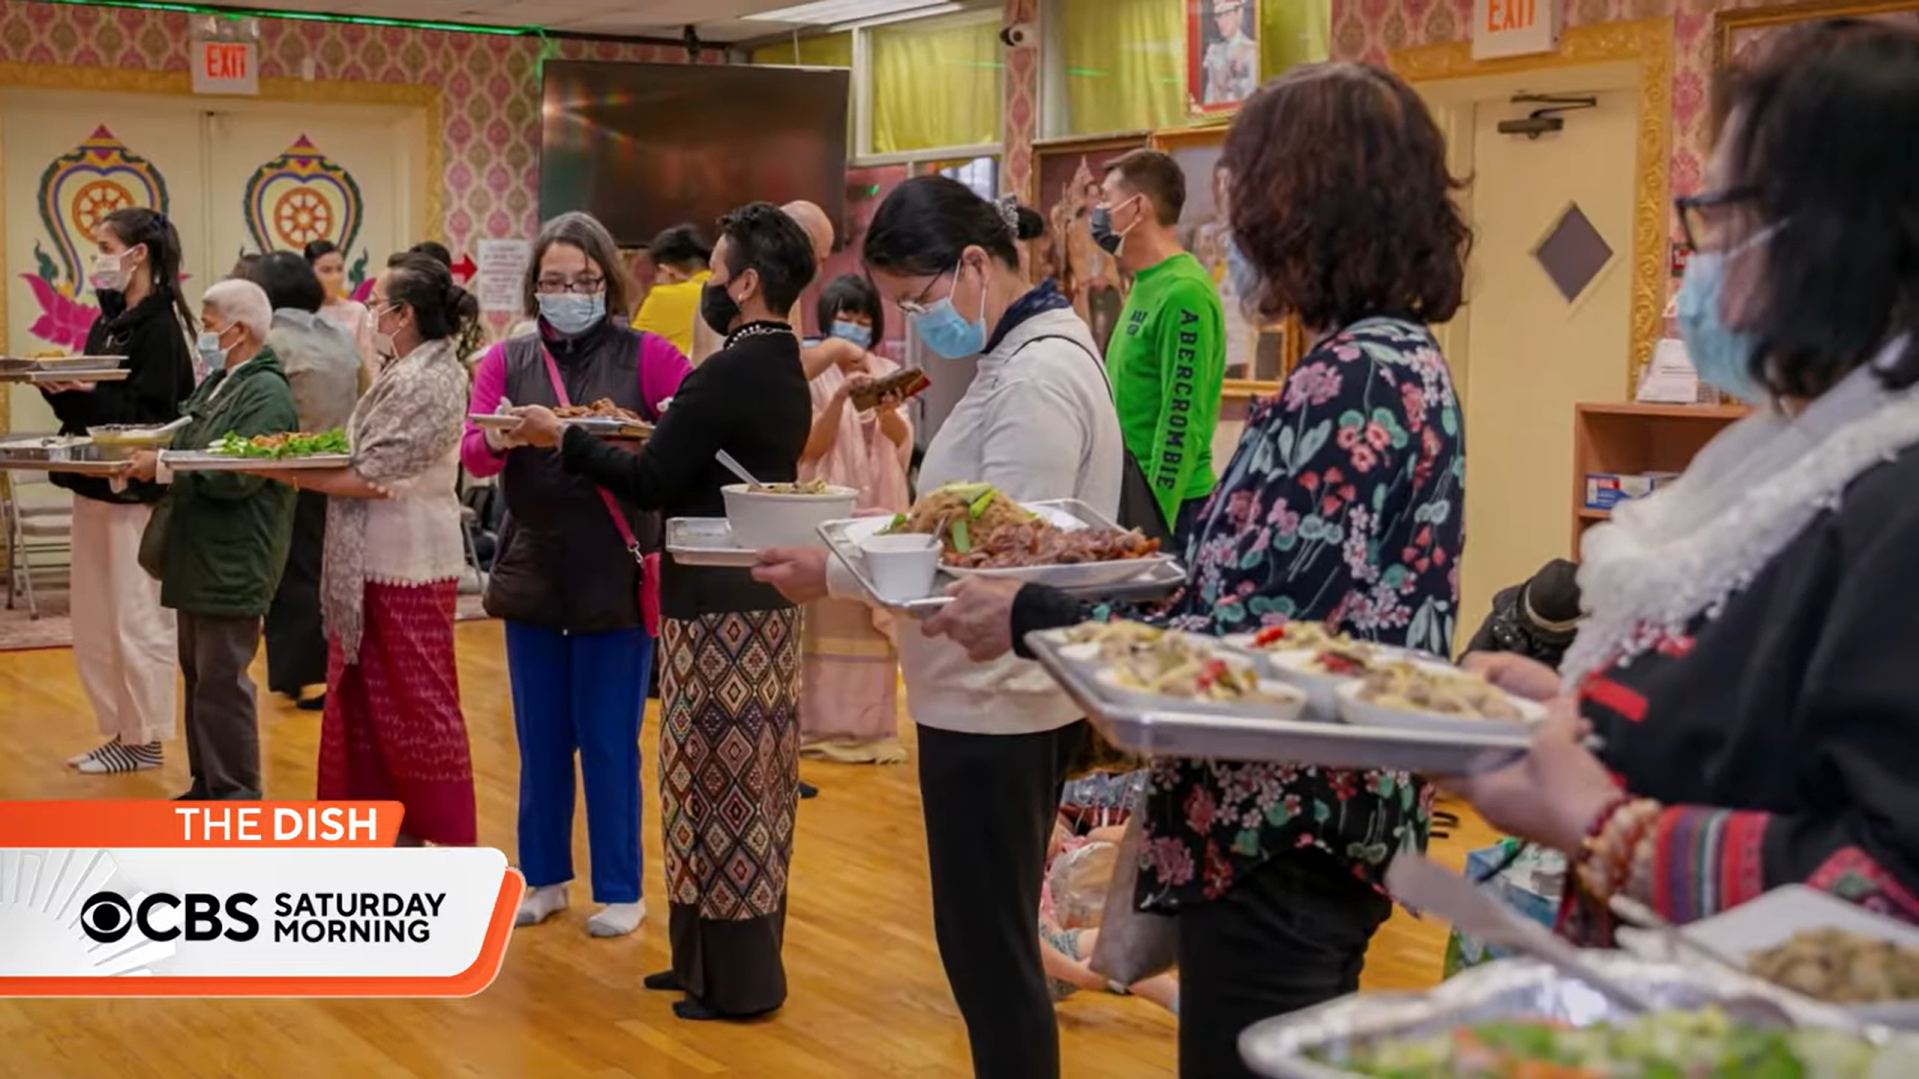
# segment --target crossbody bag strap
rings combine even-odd
[[[625,547],[637,562],[643,562],[644,554],[637,539],[614,497],[605,488],[599,487],[598,493]],[[556,400],[561,407],[570,407],[572,403],[564,384],[556,362],[542,340],[539,344],[541,354]]]

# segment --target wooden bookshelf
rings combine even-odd
[[[1703,446],[1730,424],[1750,413],[1744,406],[1693,406],[1613,402],[1575,405],[1575,440],[1572,484],[1571,541],[1572,558],[1578,560],[1582,535],[1592,524],[1610,519],[1612,513],[1585,507],[1585,480],[1588,473],[1682,472]]]

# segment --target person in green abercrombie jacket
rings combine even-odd
[[[165,536],[148,536],[144,549],[163,539],[158,558],[162,605],[177,612],[179,656],[186,694],[184,716],[192,783],[183,800],[259,799],[261,788],[255,690],[247,668],[259,646],[263,621],[285,565],[296,495],[292,488],[260,477],[231,472],[167,470],[150,451],[134,458],[131,477],[168,484],[167,512],[152,522]],[[199,351],[211,372],[182,407],[191,420],[172,438],[175,450],[203,449],[229,432],[249,437],[297,430],[297,413],[285,369],[264,343],[272,313],[265,293],[250,281],[226,280],[212,285],[204,295]]]

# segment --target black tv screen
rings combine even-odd
[[[544,66],[539,204],[542,220],[566,211],[585,210],[600,219],[623,246],[642,246],[665,227],[692,222],[711,238],[718,216],[754,199],[780,203],[803,198],[819,204],[836,223],[844,219],[849,73],[844,70],[751,66],[549,61]]]

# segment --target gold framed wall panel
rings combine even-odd
[[[1388,55],[1391,69],[1413,83],[1507,75],[1593,64],[1631,62],[1638,64],[1638,121],[1634,173],[1630,349],[1623,373],[1624,391],[1629,396],[1662,331],[1669,279],[1670,205],[1669,195],[1675,26],[1669,18],[1577,26],[1565,30],[1556,53],[1478,61],[1472,58],[1469,40],[1397,50]]]
[[[413,205],[420,207],[414,223],[414,234],[444,240],[445,200],[445,148],[439,134],[444,130],[444,95],[440,87],[427,85],[261,78],[260,93],[241,100],[288,104],[368,105],[409,107],[424,110],[425,155]],[[193,93],[189,73],[55,64],[0,62],[0,93],[16,89],[142,94],[220,100]],[[10,395],[0,392],[0,432],[11,431]],[[11,340],[7,305],[0,302],[0,342]],[[4,252],[6,214],[4,185],[0,185],[0,252]],[[4,132],[0,130],[0,154],[4,154]]]
[[[1919,13],[1919,0],[1802,0],[1797,2],[1742,9],[1721,9],[1714,13],[1713,70],[1722,69],[1732,58],[1735,51],[1735,38],[1741,31],[1756,31],[1816,20],[1845,17],[1867,17],[1904,13]]]

